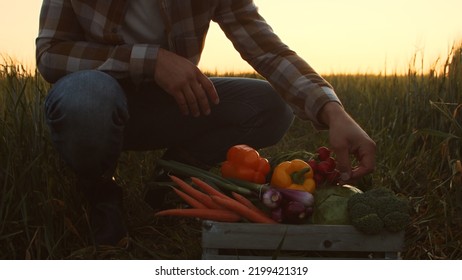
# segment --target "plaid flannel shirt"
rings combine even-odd
[[[261,16],[252,0],[158,0],[165,24],[169,50],[188,59],[197,65],[204,46],[205,37],[211,21],[217,22],[241,56],[245,60],[275,88],[294,110],[301,119],[310,119],[317,128],[323,128],[316,116],[324,104],[331,101],[340,102],[331,85],[319,75],[300,57],[280,40]],[[135,82],[153,79],[159,46],[150,44],[128,44],[124,42],[120,32],[125,13],[127,0],[43,0],[40,17],[39,32],[36,42],[36,58],[39,71],[47,81],[53,83],[63,76],[76,71],[88,69],[96,69],[107,73],[118,79],[130,79]]]

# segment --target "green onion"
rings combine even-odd
[[[238,185],[220,176],[209,171],[204,170],[190,165],[175,161],[169,160],[158,159],[157,162],[158,165],[167,170],[181,175],[195,177],[211,181],[215,184],[220,188],[225,190],[235,192],[247,196],[251,196],[255,195],[254,190],[247,188],[243,185]]]

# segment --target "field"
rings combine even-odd
[[[142,199],[143,186],[148,184],[160,151],[123,153],[115,178],[126,190],[125,201],[126,217],[133,242],[129,249],[105,248],[96,249],[89,245],[88,232],[87,205],[81,202],[81,196],[74,188],[75,178],[59,158],[51,144],[43,113],[43,102],[49,86],[38,74],[25,71],[20,65],[13,61],[0,66],[0,246],[0,259],[199,259],[201,254],[199,221],[184,219],[156,219]],[[435,65],[430,73],[424,73],[412,62],[406,75],[387,74],[377,75],[363,74],[326,76],[336,89],[346,108],[378,144],[376,172],[356,184],[365,189],[375,186],[385,186],[408,198],[411,206],[412,222],[406,230],[406,247],[401,256],[405,259],[462,259],[462,170],[457,168],[457,161],[462,159],[462,47],[455,47],[449,56]],[[262,155],[270,157],[281,153],[303,150],[312,151],[318,146],[327,144],[325,132],[312,129],[297,119],[288,134],[278,145],[263,150]]]

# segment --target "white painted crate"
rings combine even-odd
[[[367,235],[360,232],[352,226],[346,225],[294,225],[280,224],[274,225],[250,223],[226,223],[210,221],[203,221],[202,226],[202,237],[203,259],[361,259],[365,258],[384,259],[399,259],[404,245],[404,231],[396,233],[383,232],[377,235]]]

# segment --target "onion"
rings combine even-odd
[[[280,206],[283,199],[283,197],[279,191],[274,188],[269,188],[268,190],[264,192],[262,199],[262,201],[268,208],[273,209],[277,208]]]

